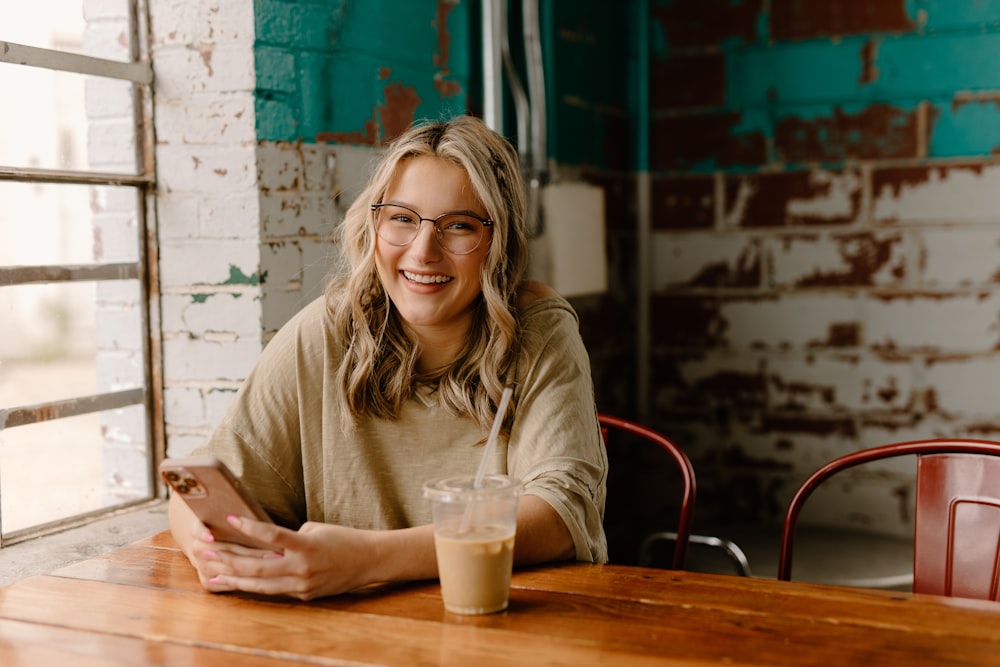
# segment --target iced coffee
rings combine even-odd
[[[501,475],[490,475],[483,478],[480,489],[475,487],[473,478],[455,478],[433,482],[425,485],[425,494],[430,499],[434,516],[436,553],[443,600],[447,611],[460,614],[481,614],[497,612],[507,608],[508,602],[516,527],[516,512],[520,486],[514,479]]]

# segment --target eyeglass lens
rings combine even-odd
[[[384,241],[397,246],[407,245],[417,236],[421,222],[425,220],[432,223],[435,229],[437,238],[445,249],[455,254],[466,254],[475,250],[479,245],[484,234],[485,226],[481,220],[464,214],[446,214],[434,219],[422,218],[414,211],[406,207],[395,205],[382,205],[375,209],[376,226],[378,234]]]

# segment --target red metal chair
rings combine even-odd
[[[606,447],[611,436],[610,431],[615,429],[629,433],[656,444],[673,458],[681,474],[682,484],[681,504],[672,561],[672,569],[684,569],[686,553],[692,529],[696,496],[696,485],[693,467],[685,453],[672,441],[658,432],[637,423],[614,416],[599,414],[598,417]]]
[[[789,505],[783,525],[779,555],[778,580],[790,580],[795,529],[803,504],[821,483],[845,469],[887,458],[915,455],[917,459],[913,592],[997,601],[1000,587],[1000,442],[965,439],[935,439],[884,445],[845,455],[831,461],[812,474],[799,488]]]
[[[680,472],[682,481],[682,494],[677,531],[664,531],[652,533],[644,538],[640,548],[639,565],[649,565],[653,559],[650,555],[653,544],[659,540],[674,542],[672,569],[684,569],[689,544],[694,543],[720,549],[726,554],[740,575],[750,577],[750,567],[744,552],[734,543],[723,538],[692,534],[696,495],[695,473],[689,459],[680,447],[667,437],[652,429],[632,421],[604,414],[598,414],[603,439],[607,445],[611,431],[615,429],[629,433],[657,445],[674,459]]]

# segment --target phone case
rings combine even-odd
[[[246,492],[238,479],[222,461],[209,457],[192,457],[176,459],[165,459],[158,468],[162,478],[212,532],[218,541],[235,543],[258,548],[271,549],[268,545],[256,542],[235,530],[226,522],[229,515],[254,518],[263,521],[272,521],[255,499]]]

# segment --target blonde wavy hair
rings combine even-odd
[[[516,151],[506,139],[473,116],[459,116],[444,122],[416,123],[391,143],[375,167],[369,182],[350,207],[339,230],[339,238],[347,263],[345,271],[332,279],[324,294],[339,339],[346,342],[344,358],[336,377],[345,429],[353,429],[360,416],[396,419],[402,405],[420,382],[437,380],[440,400],[452,413],[471,417],[488,430],[508,376],[513,380],[513,362],[518,352],[517,294],[524,278],[528,261],[524,186]],[[424,155],[442,158],[462,167],[467,172],[472,188],[493,223],[489,249],[480,275],[482,291],[474,305],[475,315],[467,343],[458,358],[446,368],[423,375],[417,374],[416,363],[420,350],[407,332],[378,275],[375,259],[375,229],[371,205],[380,203],[401,162]]]

